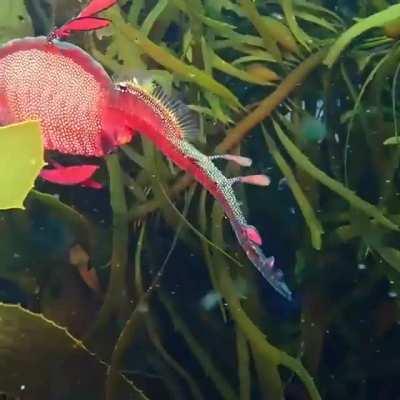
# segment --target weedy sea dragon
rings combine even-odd
[[[0,48],[0,124],[4,125],[31,119],[38,119],[41,123],[45,149],[71,155],[103,157],[122,145],[130,142],[137,132],[147,136],[161,152],[183,170],[189,173],[221,203],[239,242],[249,259],[271,285],[286,298],[291,299],[291,293],[284,282],[282,271],[274,267],[274,258],[265,256],[261,249],[262,240],[256,228],[248,224],[241,210],[232,186],[238,182],[267,185],[269,181],[265,175],[254,175],[227,179],[212,161],[218,158],[230,160],[244,166],[251,165],[251,160],[245,157],[230,155],[205,156],[186,140],[196,128],[185,106],[179,101],[171,99],[156,85],[152,90],[132,81],[114,83],[101,65],[79,47],[62,41],[76,31],[87,31],[107,27],[110,21],[95,15],[116,4],[117,0],[92,0],[79,15],[45,37],[30,37],[10,41]],[[91,177],[100,166],[96,165],[63,166],[54,162],[51,168],[46,168],[41,171],[42,178],[55,183],[67,185],[77,184],[94,188],[102,186]]]

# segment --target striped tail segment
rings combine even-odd
[[[251,166],[251,160],[244,157],[233,155],[227,155],[207,156],[201,153],[190,144],[186,142],[182,142],[180,146],[182,151],[193,160],[201,172],[197,171],[192,174],[222,205],[240,244],[250,261],[275,290],[288,300],[292,301],[292,293],[284,281],[283,272],[279,269],[274,267],[274,257],[266,257],[261,249],[262,239],[259,233],[255,227],[248,224],[243,214],[234,192],[233,186],[238,183],[244,183],[261,186],[267,186],[270,182],[269,178],[264,175],[252,175],[228,178],[217,168],[213,161],[219,158],[235,162],[239,165],[244,166]]]
[[[275,260],[273,256],[269,257],[265,256],[260,246],[261,242],[253,237],[259,238],[260,237],[256,228],[250,225],[246,225],[238,224],[231,220],[231,224],[238,240],[241,246],[245,252],[248,258],[256,268],[275,290],[288,300],[292,301],[292,293],[284,281],[283,272],[274,266]]]

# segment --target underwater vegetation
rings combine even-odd
[[[100,159],[44,151],[43,128],[36,120],[0,127],[0,396],[9,399],[238,399],[400,399],[400,303],[400,197],[399,144],[400,5],[393,1],[291,0],[123,0],[86,23],[89,32],[67,32],[62,27],[85,8],[80,0],[2,0],[0,11],[0,44],[19,38],[49,34],[57,25],[58,35],[84,49],[106,69],[116,82],[139,82],[144,88],[153,80],[166,94],[187,104],[199,125],[192,145],[206,155],[234,154],[253,159],[249,173],[269,175],[270,187],[234,186],[249,223],[259,229],[264,252],[275,257],[275,266],[284,272],[285,282],[293,294],[290,302],[275,291],[250,264],[217,200],[160,152],[149,137],[139,135]],[[48,158],[59,164],[81,166],[96,163],[95,181],[103,187],[61,186],[37,177]],[[227,159],[214,160],[227,177],[241,176],[245,168]]]

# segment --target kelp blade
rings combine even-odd
[[[337,39],[330,49],[324,63],[330,68],[337,60],[343,51],[350,43],[352,41],[366,31],[375,28],[380,27],[391,21],[392,21],[400,16],[400,3],[387,8],[380,12],[374,14],[354,24]]]
[[[389,219],[375,206],[362,199],[349,189],[339,182],[330,177],[312,163],[297,147],[285,134],[280,125],[273,121],[274,128],[277,135],[282,144],[288,153],[297,165],[311,176],[346,200],[352,206],[360,210],[380,224],[391,230],[399,230],[399,226]]]

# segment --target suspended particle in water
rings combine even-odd
[[[280,179],[278,183],[278,191],[281,191],[286,188],[288,184],[287,182],[287,178],[285,177],[284,177]]]
[[[334,135],[335,142],[338,143],[340,142],[340,138],[338,134],[336,132]]]

